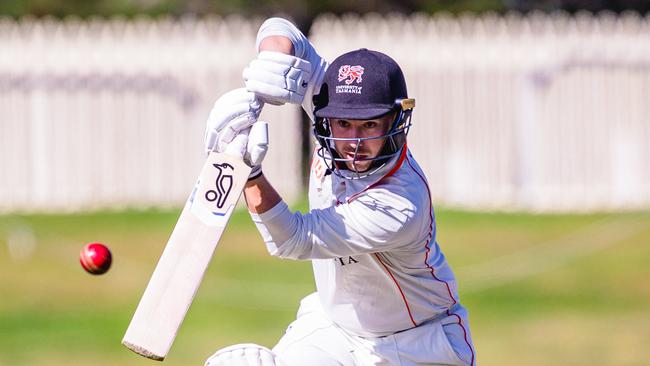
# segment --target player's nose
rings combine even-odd
[[[348,129],[348,132],[349,138],[361,138],[365,137],[364,134],[364,130],[362,126],[352,126],[352,127]]]

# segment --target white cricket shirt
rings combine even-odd
[[[406,148],[401,154],[375,175],[357,180],[348,180],[332,174],[326,175],[324,162],[315,155],[310,174],[309,202],[310,213],[291,213],[284,201],[262,214],[251,214],[271,254],[279,257],[297,259],[311,259],[318,293],[325,312],[331,320],[353,334],[369,337],[384,336],[410,328],[443,314],[458,301],[455,277],[437,243],[435,221],[428,186],[423,173]]]
[[[436,241],[436,227],[429,189],[423,173],[407,149],[372,176],[357,180],[344,179],[333,174],[325,175],[326,168],[323,161],[315,154],[311,168],[309,194],[310,213],[291,213],[284,201],[262,215],[251,214],[271,254],[279,257],[312,260],[317,289],[324,310],[330,319],[351,333],[368,337],[389,335],[413,327],[435,317],[446,315],[447,310],[458,302],[456,280]],[[312,66],[312,74],[303,107],[313,120],[311,97],[314,90],[318,90],[328,64],[318,54],[306,37],[289,21],[279,18],[270,18],[261,25],[257,38],[257,47],[263,38],[273,35],[287,36],[294,45],[296,56],[308,60]]]

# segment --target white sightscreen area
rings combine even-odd
[[[650,19],[637,16],[533,14],[524,17],[514,14],[453,17],[441,16],[321,16],[312,27],[310,38],[323,57],[331,60],[342,52],[364,47],[385,52],[397,60],[406,75],[410,96],[417,100],[408,144],[427,174],[435,204],[481,210],[572,211],[649,209],[650,201]],[[212,104],[220,94],[242,85],[241,70],[255,56],[254,39],[261,20],[208,18],[180,20],[0,20],[0,212],[25,211],[72,211],[110,208],[175,206],[183,203],[204,159],[203,142],[204,123]],[[264,171],[289,202],[300,199],[304,192],[300,159],[302,114],[296,106],[266,107],[262,117],[271,123],[271,148],[264,165]]]

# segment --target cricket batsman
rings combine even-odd
[[[386,54],[365,49],[348,52],[328,63],[319,56],[309,41],[292,23],[280,18],[270,18],[261,26],[257,39],[258,55],[243,72],[246,88],[233,90],[218,100],[208,119],[206,134],[207,150],[240,152],[245,161],[261,162],[269,142],[256,121],[261,103],[300,103],[313,120],[313,133],[317,143],[310,172],[308,213],[292,212],[265,177],[259,164],[255,165],[244,190],[248,209],[271,254],[278,257],[312,261],[317,291],[302,300],[295,320],[272,350],[253,344],[240,344],[219,350],[206,361],[205,366],[239,365],[284,366],[379,365],[453,365],[474,366],[476,361],[467,312],[459,300],[456,279],[437,242],[434,212],[426,177],[408,149],[407,140],[415,101],[408,96],[404,75],[398,64]]]

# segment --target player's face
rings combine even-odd
[[[332,137],[349,139],[351,140],[335,140],[335,149],[340,156],[345,159],[354,159],[356,151],[356,162],[350,161],[346,162],[348,169],[363,172],[369,169],[372,161],[363,159],[370,159],[378,156],[385,142],[386,138],[379,138],[359,141],[358,138],[370,138],[379,137],[386,134],[394,117],[393,113],[375,119],[365,120],[355,120],[330,118],[330,122]]]

